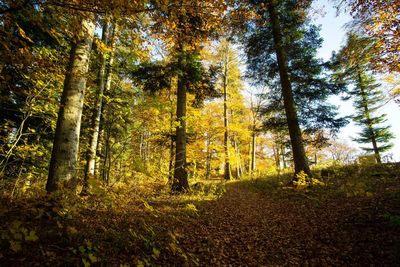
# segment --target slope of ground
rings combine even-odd
[[[142,194],[138,191],[117,190],[111,191],[97,190],[97,195],[83,198],[71,196],[56,201],[45,196],[13,202],[2,198],[0,219],[1,223],[0,266],[295,266],[400,266],[400,204],[399,177],[397,172],[375,172],[373,183],[359,182],[346,178],[334,188],[328,186],[299,190],[282,186],[278,180],[256,179],[209,186],[199,186],[201,193],[180,196],[170,195],[164,192]]]
[[[201,211],[198,219],[194,220],[183,228],[182,232],[189,233],[182,240],[183,245],[192,253],[198,256],[202,266],[283,266],[287,265],[324,266],[347,266],[352,265],[373,266],[395,266],[400,264],[400,245],[399,226],[393,225],[385,218],[383,203],[374,198],[333,199],[322,201],[307,197],[297,192],[290,192],[285,199],[274,200],[266,195],[252,191],[240,183],[228,185],[228,190],[225,196],[215,203],[208,203]]]

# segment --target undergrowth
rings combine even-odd
[[[109,185],[90,179],[90,194],[83,196],[64,190],[56,194],[48,195],[42,190],[31,189],[23,194],[16,195],[4,194],[0,200],[0,219],[3,223],[0,227],[0,266],[29,266],[46,264],[50,266],[60,265],[83,266],[96,265],[100,263],[112,266],[153,266],[173,260],[179,265],[197,265],[197,258],[185,250],[178,242],[183,233],[176,231],[175,226],[184,221],[196,219],[203,202],[213,201],[223,196],[225,189],[224,182],[198,182],[192,185],[192,190],[185,194],[171,194],[166,180],[161,179],[145,180],[119,182]]]
[[[393,225],[399,225],[400,209],[396,208],[400,202],[399,180],[400,176],[399,165],[385,165],[366,166],[354,165],[314,171],[314,181],[303,175],[298,176],[297,184],[292,183],[292,174],[288,173],[277,176],[255,175],[238,180],[227,182],[219,180],[195,181],[191,183],[191,191],[185,194],[171,194],[166,180],[161,179],[128,181],[121,181],[111,185],[107,185],[94,180],[90,181],[91,195],[81,196],[65,191],[60,194],[47,195],[44,191],[29,189],[31,193],[12,198],[5,193],[0,200],[0,219],[3,223],[0,227],[0,266],[54,266],[58,265],[83,266],[99,265],[116,266],[195,266],[199,264],[197,256],[181,245],[180,240],[191,233],[177,231],[183,222],[196,223],[206,204],[217,202],[225,193],[227,186],[236,185],[258,192],[266,198],[281,203],[295,203],[317,207],[332,201],[339,205],[353,199],[365,199],[379,203],[388,203],[387,208],[379,211],[385,221]]]
[[[303,172],[296,176],[297,180],[293,182],[293,173],[285,173],[281,175],[272,175],[266,176],[262,174],[256,177],[248,177],[238,182],[248,187],[259,191],[273,198],[284,198],[284,195],[291,194],[318,195],[320,199],[332,197],[341,197],[345,198],[358,197],[371,197],[375,194],[380,194],[384,193],[390,195],[393,188],[399,186],[400,176],[400,164],[381,164],[367,166],[354,164],[346,166],[335,166],[320,170],[313,170],[313,179],[309,179]]]

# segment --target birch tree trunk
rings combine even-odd
[[[95,25],[91,14],[91,17],[83,19],[80,24],[80,29],[72,46],[70,54],[69,65],[67,69],[57,122],[47,182],[46,187],[46,191],[51,192],[56,191],[60,186],[62,182],[71,182],[70,185],[74,191],[76,184],[77,166],[81,121],[84,98],[86,87],[87,74],[89,66],[90,53],[94,35]]]
[[[87,154],[83,187],[82,192],[86,194],[89,186],[88,181],[90,178],[94,178],[95,169],[96,153],[97,146],[99,137],[100,123],[102,107],[103,95],[105,86],[106,70],[106,56],[104,52],[100,51],[100,67],[98,75],[98,87],[96,93],[96,99],[92,117],[91,126],[89,132],[89,148]],[[102,32],[102,43],[107,45],[108,33],[108,23],[104,21]]]

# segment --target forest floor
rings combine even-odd
[[[87,197],[71,197],[56,201],[45,196],[11,202],[5,197],[0,202],[0,266],[297,266],[400,266],[400,172],[397,167],[389,169],[367,170],[361,174],[359,170],[349,170],[331,185],[300,190],[284,186],[280,178],[262,178],[228,182],[199,183],[193,187],[197,192],[179,196],[169,194],[156,184],[146,188],[139,186],[129,191],[124,188],[98,189],[97,194]]]

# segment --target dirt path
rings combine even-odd
[[[217,201],[205,204],[200,210],[198,218],[194,218],[190,223],[182,225],[181,232],[185,234],[180,241],[182,246],[198,258],[200,266],[291,266],[295,265],[310,266],[395,266],[400,264],[398,249],[400,246],[398,228],[391,226],[377,214],[371,214],[377,207],[373,200],[356,200],[321,203],[306,199],[300,200],[296,199],[275,201],[240,184],[229,184],[225,195]]]
[[[65,208],[52,205],[48,202],[38,201],[11,204],[5,201],[1,206],[0,221],[7,223],[0,225],[0,266],[81,266],[88,263],[95,266],[261,266],[400,266],[400,223],[391,223],[386,214],[400,214],[399,189],[394,188],[390,194],[385,190],[383,195],[375,194],[368,197],[348,197],[335,194],[326,189],[313,192],[286,190],[276,187],[261,191],[244,181],[227,184],[227,192],[217,200],[189,195],[172,196],[168,194],[140,199],[128,197],[134,194],[118,195],[121,200],[129,200],[112,207],[104,206],[105,199],[97,197],[84,200],[76,198],[81,204],[66,203]],[[38,238],[28,240],[21,238],[32,230]]]

